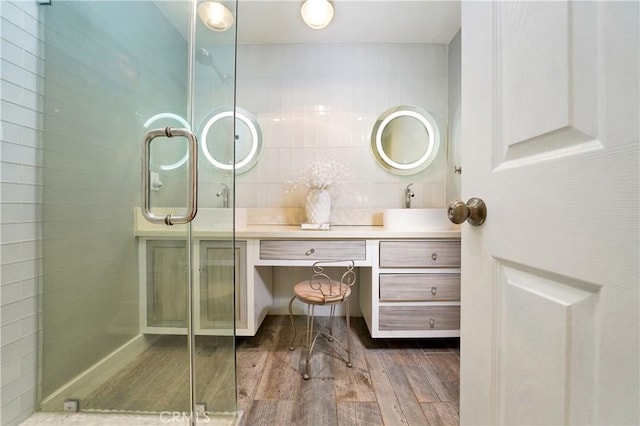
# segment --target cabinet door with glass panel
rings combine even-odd
[[[233,333],[231,318],[235,318],[237,330],[247,328],[246,262],[246,241],[236,241],[235,246],[229,241],[200,241],[200,266],[199,270],[200,278],[198,312],[196,316],[200,321],[196,326],[199,334],[210,334],[215,335]]]
[[[194,305],[195,333],[201,335],[233,335],[233,324],[231,319],[235,317],[237,329],[247,329],[246,241],[236,242],[235,247],[230,241],[196,240],[193,251],[199,251],[199,263],[195,279],[201,284],[194,290]],[[146,272],[141,282],[141,328],[144,333],[155,334],[186,334],[187,304],[187,248],[185,240],[143,240],[141,246],[144,254],[140,259],[145,263],[141,269]]]
[[[145,249],[144,259],[147,267],[140,270],[146,270],[145,285],[142,289],[141,296],[141,321],[143,325],[143,332],[148,332],[176,334],[186,334],[187,302],[187,256],[185,240],[148,240],[142,245]]]

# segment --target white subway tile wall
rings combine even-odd
[[[256,115],[264,136],[264,154],[254,169],[237,178],[237,205],[241,207],[303,207],[304,190],[289,192],[287,183],[295,179],[301,167],[313,158],[327,157],[341,160],[351,168],[352,176],[344,192],[332,200],[333,208],[376,208],[403,207],[403,187],[414,182],[414,207],[443,207],[445,202],[447,120],[448,112],[448,46],[441,44],[265,44],[243,45],[238,46],[237,91],[237,104]],[[388,173],[378,166],[370,150],[370,132],[378,116],[388,109],[401,104],[420,106],[432,114],[440,126],[443,148],[431,168],[417,175],[400,177]]]
[[[38,7],[35,1],[0,1],[0,57],[1,63],[0,98],[1,149],[0,166],[0,262],[1,356],[0,424],[5,425],[17,424],[34,412],[36,404],[38,312],[38,287],[41,259],[40,243],[42,175],[39,160],[41,156],[41,120],[38,68],[39,68]]]
[[[236,206],[247,208],[303,207],[306,191],[299,189],[291,192],[288,183],[297,177],[301,168],[311,159],[323,157],[340,159],[352,169],[352,175],[344,191],[332,200],[333,208],[387,208],[403,206],[404,187],[409,183],[414,183],[413,207],[443,207],[445,203],[448,102],[448,46],[443,44],[385,44],[379,43],[293,44],[242,44],[238,46],[237,63],[237,105],[251,112],[258,120],[264,139],[264,151],[257,166],[236,178]],[[432,114],[440,128],[442,148],[433,165],[427,170],[413,176],[398,176],[388,173],[377,164],[370,148],[370,133],[378,116],[388,109],[402,104],[417,105]],[[217,96],[217,88],[226,83],[207,66],[196,64],[196,116],[207,115],[206,102]],[[201,184],[215,186],[223,177],[209,165],[201,162]],[[205,190],[202,199],[203,207],[216,207],[219,200],[206,195],[211,192]],[[225,48],[204,45],[216,57],[225,54]],[[224,76],[232,70],[222,70]]]

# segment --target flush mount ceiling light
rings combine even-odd
[[[321,29],[327,26],[332,21],[334,13],[334,9],[331,3],[327,0],[307,0],[302,4],[301,11],[301,15],[305,23],[312,29]]]
[[[234,17],[230,10],[221,3],[214,1],[204,1],[198,5],[198,14],[203,23],[211,30],[220,32],[228,30],[234,24]]]

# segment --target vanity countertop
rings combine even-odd
[[[399,231],[386,229],[384,226],[334,226],[329,230],[302,230],[299,226],[267,225],[251,225],[236,230],[236,238],[259,238],[264,239],[275,238],[280,239],[284,238],[299,239],[333,239],[344,238],[348,239],[359,238],[373,239],[386,238],[460,238],[460,229],[456,229],[440,231],[423,231],[417,232]]]
[[[451,229],[430,231],[422,230],[402,230],[390,229],[378,224],[360,225],[333,225],[330,230],[302,229],[297,225],[269,224],[245,224],[246,220],[240,220],[241,225],[236,227],[235,233],[236,239],[370,239],[409,238],[413,239],[428,238],[460,238],[460,225],[452,225]],[[217,217],[211,219],[204,208],[204,214],[196,218],[192,224],[192,237],[199,239],[206,239],[229,238],[231,234],[231,216],[221,219]],[[181,225],[167,226],[163,224],[151,224],[143,218],[137,207],[134,216],[134,235],[138,237],[155,238],[185,238],[187,234],[187,225]]]
[[[383,226],[334,226],[329,230],[303,230],[299,226],[287,225],[248,225],[236,229],[235,235],[237,239],[355,239],[359,238],[370,239],[403,238],[460,238],[460,228],[455,229],[438,231],[400,231],[387,229]],[[163,237],[176,238],[186,235],[186,225],[178,225],[171,227],[148,224],[147,226],[137,227],[134,235],[142,237]],[[223,238],[231,235],[231,229],[213,228],[200,228],[193,226],[192,233],[193,238]]]

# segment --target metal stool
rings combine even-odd
[[[310,280],[300,281],[294,288],[294,294],[289,303],[289,315],[293,332],[289,347],[291,351],[295,349],[293,345],[296,338],[296,330],[293,319],[292,304],[297,299],[307,305],[306,334],[306,362],[303,376],[304,380],[309,380],[310,360],[312,352],[318,337],[322,334],[327,337],[329,341],[338,343],[347,353],[346,366],[352,368],[350,349],[351,338],[350,331],[350,313],[348,300],[351,294],[351,287],[356,283],[356,277],[353,260],[343,260],[341,261],[318,261],[312,265],[313,275]],[[347,334],[346,348],[333,334],[333,324],[336,305],[344,303]],[[318,305],[323,306],[327,305],[331,307],[330,312],[329,330],[319,328],[314,330],[314,308]],[[345,269],[340,281],[333,280],[323,269],[328,267],[341,267]]]

